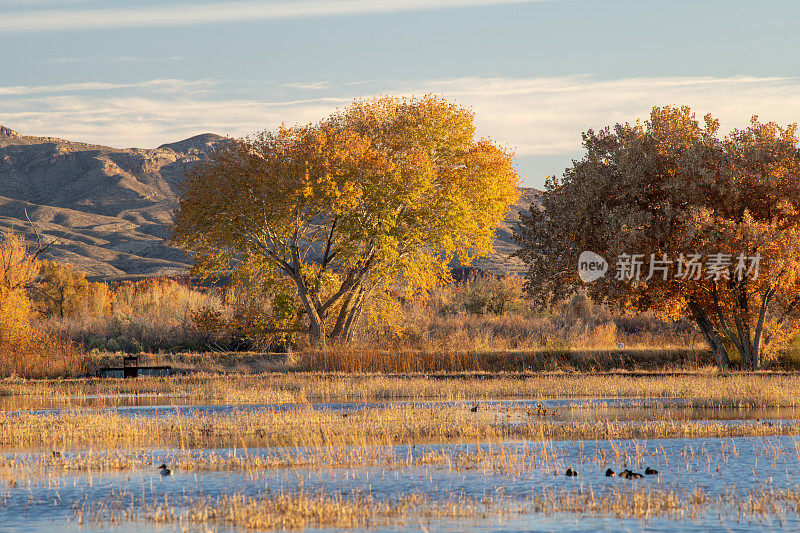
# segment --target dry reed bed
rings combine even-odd
[[[7,449],[66,449],[87,448],[96,449],[149,447],[192,448],[218,447],[329,446],[350,445],[371,446],[419,443],[494,442],[510,439],[544,440],[617,439],[724,437],[784,435],[800,434],[800,424],[737,424],[685,421],[667,419],[636,422],[560,422],[528,417],[517,423],[504,422],[503,418],[472,413],[466,408],[412,408],[408,407],[363,411],[343,414],[302,409],[285,411],[234,412],[229,414],[195,414],[186,416],[174,415],[159,418],[129,417],[111,413],[83,412],[61,412],[57,414],[0,414],[0,447]]]
[[[537,347],[504,347],[491,344],[475,347],[465,340],[462,344],[452,339],[446,339],[441,346],[392,346],[377,340],[367,344],[335,345],[319,351],[307,351],[294,356],[296,363],[283,369],[309,371],[357,373],[373,372],[390,373],[486,372],[541,372],[545,371],[580,372],[610,371],[617,369],[658,371],[668,369],[696,371],[714,364],[713,356],[706,348],[683,344],[677,339],[663,339],[652,344],[620,351],[616,344],[594,347],[541,348]]]
[[[154,465],[165,462],[177,473],[208,471],[247,472],[253,477],[267,471],[292,469],[315,470],[377,467],[396,470],[433,467],[456,471],[478,471],[515,477],[529,476],[532,470],[559,476],[566,468],[563,449],[555,441],[541,441],[528,443],[500,443],[487,446],[444,446],[415,451],[407,447],[404,452],[392,446],[330,446],[299,449],[279,448],[260,450],[251,454],[247,449],[162,451],[136,450],[85,451],[6,454],[0,457],[0,478],[32,481],[59,478],[65,474],[96,474],[105,472],[138,470],[155,472]],[[672,458],[662,446],[647,447],[635,442],[627,444],[609,442],[607,447],[601,447],[590,454],[571,459],[570,466],[579,468],[587,477],[593,473],[601,477],[606,468],[634,467],[642,471],[646,465],[671,464]],[[698,446],[688,445],[682,452],[680,462],[672,468],[692,470],[718,471],[720,466],[739,455],[735,441],[722,440],[712,451],[707,448],[704,441]],[[769,461],[795,461],[800,459],[800,440],[793,438],[791,444],[764,440],[762,449],[753,452],[757,458]]]
[[[381,499],[368,494],[317,493],[312,495],[305,493],[251,496],[236,494],[213,498],[203,497],[163,498],[146,503],[137,500],[135,495],[125,492],[113,493],[108,501],[75,509],[79,524],[91,523],[118,524],[126,522],[146,522],[162,524],[230,526],[256,530],[273,529],[302,529],[308,527],[356,528],[414,524],[426,527],[436,519],[485,520],[492,517],[507,517],[529,513],[551,515],[564,513],[613,517],[617,519],[633,518],[643,520],[657,518],[697,520],[713,511],[723,525],[731,520],[768,520],[773,518],[796,517],[800,511],[800,487],[782,489],[758,488],[741,495],[730,489],[718,495],[711,495],[699,486],[687,491],[649,486],[633,486],[623,483],[609,491],[553,489],[544,489],[534,498],[516,502],[504,497],[476,499],[457,494],[444,501],[437,501],[422,493],[409,494],[395,499]]]
[[[140,521],[161,524],[232,526],[256,530],[290,529],[295,530],[310,527],[324,527],[343,529],[397,525],[405,525],[411,520],[415,527],[436,519],[486,519],[488,515],[501,516],[508,513],[512,506],[499,504],[490,498],[479,500],[456,494],[445,501],[430,500],[425,494],[411,494],[392,499],[382,499],[358,492],[347,494],[306,493],[302,491],[294,494],[265,495],[258,497],[236,494],[217,497],[175,498],[171,501],[168,497],[146,503],[136,501],[136,496],[127,492],[113,492],[109,500],[92,506],[86,505],[75,510],[78,524],[94,523],[115,524]]]
[[[506,374],[421,375],[417,374],[396,375],[366,374],[359,375],[314,373],[267,373],[256,375],[222,375],[200,374],[162,378],[140,378],[133,380],[93,379],[63,380],[31,380],[9,379],[0,381],[0,397],[17,398],[15,410],[27,399],[71,398],[75,405],[80,405],[80,397],[89,395],[158,394],[176,397],[189,401],[234,404],[280,404],[314,402],[347,402],[401,400],[475,401],[487,399],[536,398],[679,398],[695,400],[691,405],[702,406],[735,407],[800,406],[800,376],[785,374],[729,374],[701,373],[678,375]],[[116,405],[123,400],[107,398],[108,405]]]
[[[608,492],[602,492],[586,489],[574,491],[547,489],[531,500],[530,512],[547,514],[568,513],[583,515],[595,515],[644,519],[659,517],[679,519],[697,519],[703,514],[713,510],[724,524],[731,519],[762,520],[792,515],[796,518],[800,510],[800,487],[782,489],[766,488],[751,489],[744,494],[739,494],[732,488],[713,496],[704,489],[699,487],[683,492],[673,489],[645,486],[631,488],[624,484]]]

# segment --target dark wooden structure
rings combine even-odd
[[[123,356],[123,367],[113,367],[101,368],[98,372],[98,377],[117,378],[133,378],[141,376],[153,376],[164,377],[172,374],[172,368],[169,366],[140,366],[138,356],[130,355]]]

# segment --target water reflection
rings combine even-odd
[[[680,398],[570,398],[566,399],[547,399],[485,400],[479,402],[480,412],[484,414],[488,412],[499,417],[509,416],[522,421],[526,416],[575,422],[611,421],[680,420],[696,421],[709,420],[753,420],[800,420],[800,407],[708,406],[694,399]],[[374,409],[423,407],[457,408],[474,406],[473,402],[427,401],[364,402],[293,404],[205,404],[175,396],[155,394],[133,395],[122,394],[43,398],[0,397],[0,412],[11,414],[24,412],[29,414],[50,413],[66,410],[105,410],[123,415],[153,417],[182,415],[186,416],[224,414],[235,412],[245,412],[293,410],[300,408],[334,412],[344,412]]]
[[[435,501],[445,501],[454,493],[476,498],[499,493],[519,502],[529,501],[545,490],[583,490],[601,494],[621,486],[662,486],[685,496],[699,488],[713,496],[722,494],[746,497],[750,490],[796,488],[800,471],[797,437],[741,438],[725,439],[664,439],[648,441],[513,442],[501,444],[385,446],[381,451],[392,457],[418,457],[434,451],[452,456],[455,460],[424,466],[372,466],[341,468],[280,468],[260,470],[187,471],[175,470],[172,477],[162,478],[155,467],[162,461],[170,463],[183,452],[179,450],[160,450],[152,455],[153,464],[130,471],[78,472],[68,475],[48,473],[19,480],[17,487],[0,486],[0,531],[50,531],[57,524],[62,531],[92,531],[109,530],[91,523],[83,527],[75,521],[75,507],[90,507],[117,495],[127,502],[171,501],[179,510],[182,503],[201,495],[213,497],[236,492],[252,496],[295,492],[301,488],[310,493],[321,491],[346,495],[356,491],[382,498],[395,498],[408,493],[423,493]],[[499,522],[495,519],[433,522],[431,530],[484,530],[509,531],[538,529],[558,531],[629,528],[652,531],[709,529],[740,530],[767,530],[776,526],[775,517],[767,517],[762,521],[735,523],[720,518],[720,509],[709,509],[694,519],[649,519],[644,525],[637,520],[619,521],[613,517],[554,518],[533,513]],[[524,468],[505,470],[488,467],[465,468],[456,457],[478,451],[489,457],[542,457],[545,450],[550,458],[547,462],[532,461]],[[661,474],[634,481],[605,477],[604,470],[609,467],[619,471],[623,466],[643,470],[646,464],[659,470]],[[176,528],[144,523],[121,523],[114,531],[170,531]],[[301,449],[250,449],[249,455],[310,453]],[[800,525],[796,514],[781,517],[781,528],[797,529]],[[577,479],[562,476],[566,465],[577,468],[581,474]],[[224,456],[242,451],[222,449],[194,452]]]

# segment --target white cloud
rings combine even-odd
[[[82,92],[109,91],[124,89],[147,89],[159,92],[173,92],[184,91],[189,88],[199,88],[208,87],[217,83],[210,80],[200,80],[192,81],[176,79],[155,79],[142,82],[130,83],[85,82],[65,84],[34,86],[0,86],[0,96],[28,96],[36,94]]]
[[[184,94],[161,98],[150,95],[132,96],[127,95],[91,96],[72,94],[10,100],[0,103],[0,123],[28,135],[54,136],[74,140],[119,147],[153,147],[205,132],[241,137],[260,130],[273,128],[284,122],[292,124],[312,122],[332,112],[337,107],[349,102],[350,98],[322,98],[286,101],[237,100],[226,99],[207,100]]]
[[[275,0],[265,1],[215,2],[203,4],[143,5],[133,8],[31,10],[6,13],[0,19],[0,32],[22,32],[76,30],[100,28],[184,26],[190,25],[261,20],[330,16],[371,13],[383,13],[540,2],[556,0]]]
[[[299,83],[289,83],[283,84],[283,87],[300,89],[303,90],[319,90],[328,89],[331,87],[331,83],[328,81],[317,81],[319,82]]]
[[[51,64],[65,64],[88,63],[160,63],[181,61],[185,58],[179,56],[157,57],[120,56],[119,56],[113,57],[63,57],[50,59],[44,62]]]
[[[514,147],[521,156],[571,154],[580,148],[580,132],[646,117],[654,105],[690,105],[700,117],[708,111],[721,119],[723,131],[746,125],[752,114],[784,124],[796,121],[800,115],[800,80],[794,78],[712,77],[668,77],[603,80],[587,75],[543,78],[463,78],[409,82],[371,82],[360,86],[340,85],[320,90],[319,98],[263,98],[250,95],[288,94],[286,89],[254,87],[242,94],[229,91],[227,85],[211,80],[153,80],[132,84],[77,84],[26,88],[0,87],[0,94],[13,96],[0,100],[0,123],[29,135],[52,135],[115,146],[152,147],[203,132],[211,132],[238,137],[286,122],[292,124],[316,121],[356,98],[376,93],[402,95],[440,93],[474,109],[480,133]]]
[[[474,108],[481,132],[516,147],[519,155],[539,155],[568,153],[580,148],[580,134],[590,128],[597,129],[617,123],[646,118],[653,106],[688,105],[701,117],[708,112],[721,119],[723,131],[746,125],[753,113],[764,119],[784,123],[796,122],[800,116],[800,80],[793,78],[722,77],[668,77],[601,80],[591,76],[564,77],[519,79],[503,78],[463,78],[447,80],[433,80],[422,86],[422,90],[444,94]]]

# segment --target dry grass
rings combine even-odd
[[[453,473],[468,472],[506,476],[508,480],[530,477],[533,472],[559,477],[567,467],[564,451],[559,441],[507,441],[481,445],[434,445],[427,447],[365,446],[316,446],[301,448],[273,447],[251,451],[245,448],[230,448],[223,450],[194,449],[174,450],[119,449],[104,451],[89,449],[75,451],[57,450],[53,453],[8,453],[0,457],[0,476],[33,486],[38,481],[63,480],[65,475],[83,474],[92,475],[115,471],[153,470],[154,465],[166,462],[175,473],[221,472],[248,472],[248,479],[255,480],[273,470],[323,471],[377,467],[395,471],[432,467]],[[592,453],[571,459],[569,465],[578,469],[585,477],[604,478],[605,469],[635,468],[642,471],[647,466],[673,463],[672,467],[682,471],[718,472],[720,467],[739,455],[736,442],[726,438],[720,440],[714,449],[709,450],[706,441],[687,445],[677,464],[661,445],[648,447],[636,442],[624,443],[610,442]],[[791,462],[800,459],[800,440],[793,438],[788,444],[762,439],[764,446],[753,452],[757,462]]]
[[[609,491],[553,489],[543,489],[533,498],[516,502],[503,497],[477,499],[455,494],[445,501],[437,501],[422,493],[409,494],[393,499],[383,499],[358,492],[349,494],[320,492],[312,495],[302,491],[291,494],[249,496],[238,494],[210,498],[206,497],[164,498],[150,502],[137,501],[136,496],[125,492],[113,492],[109,500],[92,506],[86,505],[76,509],[78,523],[116,524],[139,521],[162,524],[231,526],[257,530],[274,529],[303,529],[307,527],[329,527],[341,529],[386,526],[426,525],[436,519],[482,519],[527,514],[559,514],[592,515],[644,521],[655,518],[666,518],[675,520],[708,518],[711,511],[724,524],[732,520],[766,520],[796,515],[800,509],[800,488],[774,489],[753,489],[742,496],[731,490],[713,496],[700,486],[687,491],[649,486],[633,486],[623,483]]]
[[[439,288],[425,302],[394,300],[396,312],[390,313],[391,321],[369,321],[377,315],[366,313],[358,329],[358,340],[347,347],[334,348],[322,357],[315,353],[304,359],[306,369],[353,371],[439,371],[553,369],[557,365],[585,369],[603,367],[610,354],[614,364],[623,363],[615,352],[620,341],[634,350],[649,352],[641,361],[641,369],[660,364],[677,365],[705,364],[705,347],[695,329],[686,323],[666,323],[649,316],[627,316],[593,304],[580,295],[546,311],[533,309],[523,296],[521,280],[510,277],[479,279],[469,283],[455,283]],[[99,353],[226,349],[260,346],[265,342],[245,333],[251,329],[245,321],[229,319],[242,313],[242,302],[232,296],[241,291],[234,287],[227,290],[227,298],[220,289],[203,290],[168,279],[154,279],[112,286],[102,312],[44,321],[48,328],[60,331]],[[250,318],[265,323],[273,322],[270,300],[263,295],[246,304]],[[232,331],[204,331],[192,318],[192,314],[202,310],[225,318],[219,326]],[[294,349],[307,352],[303,335],[297,335],[293,344]],[[86,304],[86,309],[99,307]]]
[[[222,296],[216,292],[198,289],[169,278],[161,279],[157,278],[133,282],[126,282],[107,287],[109,303],[103,306],[104,313],[84,313],[61,319],[53,318],[42,320],[40,324],[59,332],[81,343],[89,350],[100,352],[124,352],[133,353],[180,349],[208,349],[205,336],[196,329],[192,321],[192,313],[204,308],[222,307]]]
[[[87,368],[87,361],[83,352],[74,342],[57,334],[51,334],[45,331],[32,330],[27,337],[12,344],[0,345],[0,376],[15,376],[23,378],[48,378],[85,375]]]
[[[609,492],[601,493],[590,490],[566,491],[545,490],[532,500],[531,511],[545,514],[568,513],[583,515],[593,515],[612,516],[616,518],[634,518],[642,520],[659,517],[679,519],[698,519],[705,513],[713,511],[724,524],[736,519],[751,520],[766,520],[777,517],[797,515],[800,510],[800,487],[782,489],[766,488],[752,489],[742,496],[729,489],[718,495],[711,495],[703,488],[697,487],[685,492],[657,487],[639,486],[633,488],[623,485]]]
[[[501,515],[509,513],[489,498],[478,500],[461,495],[455,495],[445,501],[435,501],[422,494],[409,494],[393,499],[381,499],[362,493],[309,494],[303,491],[292,494],[265,495],[254,497],[238,494],[216,497],[181,498],[174,502],[166,498],[147,503],[135,502],[135,495],[114,492],[109,500],[94,506],[84,506],[76,510],[77,521],[81,524],[90,523],[116,524],[140,521],[163,524],[228,526],[257,530],[287,529],[296,530],[311,527],[322,527],[340,529],[405,525],[410,522],[418,527],[431,520],[445,518],[485,518],[487,514]]]
[[[597,421],[593,422],[565,422],[537,418],[534,414],[518,413],[520,419],[510,424],[509,415],[475,416],[466,405],[461,408],[396,408],[343,414],[300,409],[281,412],[235,412],[228,414],[194,414],[187,416],[174,415],[156,418],[132,418],[110,413],[82,412],[62,412],[58,414],[34,414],[0,415],[0,447],[8,449],[96,449],[165,447],[185,449],[215,447],[269,447],[273,446],[312,447],[355,445],[360,446],[379,446],[418,443],[498,442],[509,438],[541,441],[591,439],[595,440],[759,436],[800,434],[798,424],[757,424],[735,425],[711,421],[699,422],[667,419],[632,422]]]
[[[706,508],[698,504],[696,499],[682,498],[673,490],[648,487],[631,488],[624,484],[606,493],[589,490],[565,491],[545,490],[531,501],[533,512],[546,514],[567,513],[586,515],[609,515],[618,518],[635,518],[644,519],[676,515],[682,518],[686,512],[693,518]]]
[[[388,349],[371,345],[358,344],[331,346],[323,350],[310,350],[294,355],[297,363],[294,368],[305,371],[359,373],[427,373],[450,372],[527,372],[560,371],[600,372],[622,369],[629,371],[667,371],[671,370],[692,371],[705,368],[713,364],[712,354],[706,349],[689,349],[677,346],[660,345],[656,348],[626,349],[621,351],[615,348],[588,349],[542,350],[525,351],[517,350],[492,350],[468,351],[454,346],[468,346],[469,342],[459,345],[453,342],[453,346],[431,351],[408,347]]]
[[[314,402],[349,402],[403,400],[477,401],[488,399],[606,398],[610,397],[651,399],[678,398],[691,400],[688,405],[730,407],[800,406],[800,376],[792,374],[739,374],[721,375],[713,372],[669,375],[629,374],[492,374],[432,375],[416,374],[396,375],[368,374],[360,375],[313,373],[285,373],[277,372],[254,375],[223,375],[197,374],[164,378],[139,378],[132,380],[103,379],[33,380],[12,379],[0,380],[0,396],[8,402],[14,399],[14,408],[24,407],[25,401],[64,397],[73,398],[74,405],[80,405],[80,397],[87,395],[156,394],[197,403],[209,402],[231,404],[278,404]],[[123,400],[108,397],[107,405],[113,406]]]
[[[401,350],[420,350],[431,353],[453,351],[488,352],[511,351],[536,352],[558,352],[615,350],[619,341],[636,350],[656,347],[679,347],[701,351],[705,349],[702,339],[690,323],[682,322],[674,323],[661,321],[650,315],[627,315],[593,303],[584,294],[579,294],[547,310],[532,308],[522,290],[522,281],[514,276],[498,279],[478,279],[469,283],[455,283],[437,289],[426,302],[406,302],[403,308],[403,320],[394,330],[394,337],[381,336],[373,329],[362,327],[361,336],[369,342],[365,346],[378,344]]]

